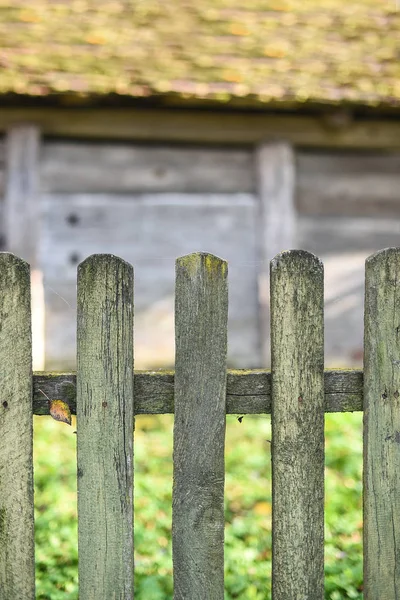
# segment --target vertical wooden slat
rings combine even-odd
[[[0,405],[0,598],[6,600],[35,600],[34,536],[33,460],[32,451],[32,359],[30,293],[30,277],[28,264],[9,253],[0,253],[0,370],[2,387]]]
[[[176,303],[175,312],[176,346],[174,446],[173,527],[174,600],[222,600],[224,595],[224,456],[228,293],[227,289],[227,262],[209,254],[197,253],[176,260]]]
[[[38,254],[40,221],[41,215],[40,209],[39,178],[40,144],[40,130],[36,125],[28,124],[21,124],[10,127],[7,132],[5,148],[6,174],[6,179],[4,198],[4,224],[5,248],[28,261],[31,267],[33,346],[33,365],[35,370],[40,370],[44,368],[44,302],[42,274],[39,269],[39,258]]]
[[[364,359],[364,584],[364,600],[386,599],[395,600],[400,599],[400,249],[390,248],[374,254],[366,262],[365,317]]]
[[[39,190],[39,167],[40,131],[38,127],[34,125],[23,124],[14,126],[8,130],[6,141],[6,166],[5,207],[5,229],[7,249],[17,254],[29,262],[32,268],[36,268],[37,257],[38,232],[40,211],[38,194]]]
[[[275,257],[271,263],[271,342],[272,364],[272,480],[273,516],[272,523],[273,539],[272,590],[274,600],[322,600],[324,596],[324,361],[323,298],[323,264],[313,255],[303,251],[287,251]]]
[[[93,255],[79,265],[78,272],[77,387],[78,504],[79,596],[82,600],[131,600],[134,594],[133,589],[133,436],[134,420],[133,397],[133,269],[129,264],[112,255]]]
[[[269,262],[277,253],[296,246],[295,165],[295,158],[293,148],[289,143],[282,141],[261,143],[256,149],[255,158],[257,185],[259,204],[258,234],[260,263],[259,282],[259,298],[261,351],[264,365],[270,365],[270,313],[268,292],[269,274],[268,268]]]

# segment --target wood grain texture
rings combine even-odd
[[[193,192],[224,193],[253,192],[255,187],[253,175],[252,154],[249,149],[205,148],[191,146],[179,147],[161,145],[153,146],[107,143],[98,144],[58,142],[46,142],[43,148],[41,166],[41,190],[49,192],[86,193],[179,192]]]
[[[32,356],[31,334],[30,279],[29,266],[23,261],[8,253],[0,253],[0,343],[1,379],[2,391],[0,405],[0,596],[2,600],[35,600],[33,472],[32,437]]]
[[[133,600],[133,585],[133,440],[134,418],[133,395],[133,270],[131,266],[115,256],[95,254],[80,264],[78,271],[78,329],[77,412],[78,492],[79,595],[86,600]]]
[[[22,122],[34,122],[40,127],[44,135],[52,137],[123,140],[226,144],[237,145],[261,143],[267,139],[284,139],[291,143],[306,147],[364,148],[400,148],[400,124],[395,119],[357,119],[342,127],[332,126],[325,117],[310,115],[290,115],[251,111],[222,111],[202,110],[111,108],[80,109],[50,108],[22,108],[3,107],[0,113],[0,132],[15,124]]]
[[[29,262],[31,268],[36,268],[37,262],[37,250],[39,231],[39,220],[40,216],[38,192],[40,136],[40,130],[35,125],[17,125],[8,130],[6,140],[6,184],[4,198],[4,211],[6,242],[6,248]]]
[[[271,347],[272,369],[272,529],[272,593],[275,600],[323,600],[324,596],[324,377],[323,282],[323,265],[316,256],[303,251],[287,251],[271,260]]]
[[[397,600],[400,596],[400,392],[400,250],[392,248],[377,253],[366,261],[364,376],[364,526],[364,600],[386,599]]]
[[[270,372],[265,370],[227,370],[226,409],[227,414],[271,414]],[[162,414],[174,412],[174,371],[148,371],[147,372],[135,371],[135,414]],[[363,410],[363,372],[358,370],[328,370],[324,372],[325,387],[325,412],[350,412]],[[51,399],[61,399],[68,403],[72,414],[76,414],[76,377],[74,373],[38,373],[34,374],[34,389],[33,406],[34,414],[41,415],[49,415],[48,402],[38,389],[41,388]]]
[[[228,295],[227,280],[227,262],[209,254],[197,253],[176,260],[176,296],[175,300],[176,346],[174,444],[173,527],[174,600],[224,600],[224,461],[226,374]]]

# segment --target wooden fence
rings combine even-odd
[[[179,258],[176,265],[176,372],[133,372],[133,268],[112,255],[93,255],[78,267],[78,311],[77,374],[31,374],[31,326],[29,265],[11,254],[0,253],[0,349],[1,379],[0,425],[0,600],[33,600],[35,594],[32,441],[32,414],[49,414],[49,405],[41,390],[51,398],[64,400],[77,415],[79,584],[81,600],[133,599],[133,438],[135,414],[174,413],[173,555],[175,600],[222,600],[224,596],[224,439],[226,414],[272,414],[273,536],[272,592],[274,600],[322,600],[324,596],[324,412],[364,411],[364,599],[369,600],[396,600],[400,594],[400,282],[400,249],[385,249],[366,261],[365,340],[364,371],[324,371],[323,341],[323,266],[317,257],[302,251],[283,252],[271,262],[271,371],[226,371],[228,294],[226,262],[211,255],[199,253]]]

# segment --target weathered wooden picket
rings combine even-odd
[[[66,402],[77,416],[78,490],[79,596],[81,600],[133,599],[134,595],[133,532],[133,462],[134,414],[174,413],[173,559],[175,600],[222,600],[224,596],[224,439],[226,414],[272,414],[273,538],[272,592],[274,600],[322,600],[324,596],[324,412],[364,411],[364,599],[369,600],[396,600],[400,595],[400,249],[386,249],[366,261],[365,340],[364,371],[324,371],[323,342],[323,265],[314,255],[301,251],[286,251],[271,261],[271,343],[272,371],[226,371],[228,295],[226,262],[211,255],[198,253],[176,260],[176,372],[133,372],[133,268],[112,255],[93,255],[78,267],[78,373],[32,374],[31,366],[31,326],[29,266],[10,253],[0,253],[0,352],[1,376],[0,429],[0,600],[33,600],[35,595],[32,439],[32,414],[49,414],[49,405],[42,392]]]

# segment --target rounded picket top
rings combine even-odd
[[[108,264],[115,262],[117,264],[121,265],[125,265],[130,268],[133,269],[132,265],[128,262],[121,258],[113,254],[100,253],[96,253],[89,256],[79,263],[77,268],[78,272],[90,265],[94,268],[99,268],[101,265]]]
[[[227,261],[210,253],[202,252],[195,252],[176,258],[176,272],[184,270],[191,278],[200,273],[207,273],[210,275],[218,276],[219,275],[225,277],[228,271],[228,265]]]
[[[30,292],[31,283],[30,278],[30,265],[23,259],[10,252],[0,252],[0,288],[12,292],[18,300],[16,300],[20,306],[21,310],[27,309],[30,314],[31,307]]]
[[[299,249],[292,249],[288,250],[285,250],[277,254],[270,262],[270,269],[271,273],[276,270],[284,268],[285,270],[289,272],[302,270],[306,268],[311,271],[315,269],[315,272],[323,272],[323,263],[317,256],[310,252]]]
[[[383,263],[382,262],[389,259],[393,257],[400,256],[400,247],[387,247],[389,248],[382,249],[374,253],[366,258],[365,263],[366,268],[370,267],[379,262]]]
[[[28,262],[11,252],[5,251],[0,251],[0,268],[4,268],[7,266],[21,269],[21,272],[25,273],[30,271],[30,266]]]

